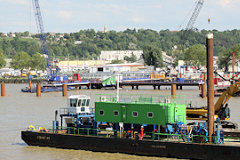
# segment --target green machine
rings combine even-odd
[[[105,122],[116,123],[120,122],[124,123],[139,124],[160,125],[180,123],[186,124],[186,106],[184,98],[178,96],[173,98],[172,96],[159,96],[143,95],[145,96],[139,95],[121,95],[117,103],[116,96],[112,95],[99,95],[99,101],[95,101],[95,120],[101,122]]]

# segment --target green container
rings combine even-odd
[[[95,119],[96,121],[105,122],[117,123],[119,122],[137,124],[161,125],[165,125],[167,123],[186,123],[186,105],[176,105],[176,103],[151,103],[151,99],[145,99],[144,103],[140,101],[139,103],[134,102],[124,103],[118,103],[109,101],[105,102],[95,102]]]

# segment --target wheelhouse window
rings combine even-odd
[[[78,102],[78,106],[81,106],[81,99],[79,99]]]
[[[82,101],[82,105],[80,106],[85,106],[86,100],[87,99],[83,99]]]
[[[153,112],[148,112],[147,115],[148,118],[153,118]]]
[[[89,106],[90,99],[87,99],[86,104],[86,106]]]
[[[99,113],[102,117],[104,114],[104,110],[100,110]]]
[[[118,111],[114,111],[113,115],[114,113],[114,116],[119,116],[119,112]]]
[[[133,117],[138,117],[138,112],[137,111],[133,111],[132,114]]]
[[[70,99],[70,107],[76,107],[77,101],[77,99]]]

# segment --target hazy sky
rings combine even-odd
[[[39,0],[45,31],[46,32],[75,32],[84,29],[94,29],[97,31],[103,30],[104,25],[107,25],[108,30],[122,31],[128,28],[132,29],[137,28],[152,29],[158,31],[165,29],[178,30],[185,28],[192,14],[197,1],[198,0]],[[240,29],[240,23],[239,19],[240,13],[240,0],[205,0],[204,4],[194,26],[195,28],[202,29],[210,29],[225,30]],[[24,31],[37,32],[36,24],[32,4],[32,0],[0,0],[0,32],[22,32]],[[207,22],[209,17],[211,20],[210,24]]]

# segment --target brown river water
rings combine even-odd
[[[6,84],[6,97],[0,97],[0,160],[34,160],[38,159],[57,160],[70,160],[85,160],[89,159],[94,160],[120,160],[124,159],[143,160],[147,159],[154,160],[167,159],[169,158],[148,157],[114,153],[107,153],[84,151],[80,150],[60,149],[45,147],[37,147],[29,146],[21,140],[21,130],[26,130],[29,125],[51,126],[54,119],[54,111],[67,106],[67,98],[62,96],[62,92],[42,93],[41,97],[36,97],[36,93],[22,93],[20,90],[28,85],[26,84]],[[183,87],[183,90],[177,90],[177,95],[185,95],[186,101],[188,102],[192,101],[192,104],[200,106],[206,105],[206,99],[199,98],[199,92],[198,87]],[[133,90],[127,87],[120,90],[120,94],[140,94],[163,95],[171,95],[170,87],[162,87],[161,90],[153,90],[152,87],[141,87],[140,85],[139,90]],[[231,110],[231,121],[238,123],[240,126],[240,97],[234,97],[230,99],[229,105]],[[116,93],[116,90],[93,90],[81,89],[83,90],[68,91],[68,95],[83,94],[90,96],[92,99],[92,106],[96,94]],[[215,101],[218,99],[216,96]]]

